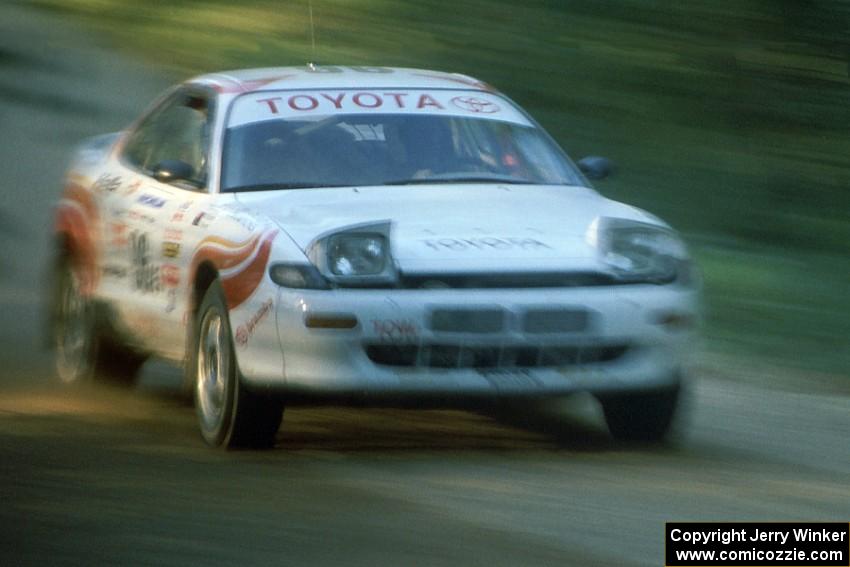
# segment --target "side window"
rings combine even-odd
[[[204,186],[206,182],[207,152],[208,148],[209,110],[207,101],[199,96],[180,93],[165,103],[140,123],[129,139],[124,151],[124,158],[132,165],[147,173],[151,173],[159,163],[165,160],[179,160],[191,165],[193,173],[188,181],[199,186]]]

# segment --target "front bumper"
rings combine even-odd
[[[321,396],[368,397],[392,396],[545,396],[587,391],[596,393],[649,389],[674,384],[690,350],[698,317],[699,295],[695,290],[674,285],[635,285],[585,288],[470,290],[448,289],[411,290],[343,289],[322,292],[279,288],[276,305],[277,331],[283,354],[283,367],[279,374],[242,372],[249,386],[276,391]],[[353,328],[308,328],[306,320],[344,321],[357,318]]]

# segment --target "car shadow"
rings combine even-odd
[[[596,453],[630,450],[669,450],[666,445],[625,443],[614,440],[608,432],[596,399],[588,395],[578,395],[547,401],[516,402],[456,409],[405,409],[343,405],[322,406],[298,405],[287,408],[272,452],[328,452],[351,453],[385,452],[392,453],[442,451],[559,451]],[[145,403],[158,405],[165,412],[180,412],[179,423],[183,426],[194,418],[191,399],[181,390],[181,372],[167,364],[155,363],[147,367],[132,395]]]

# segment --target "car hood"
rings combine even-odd
[[[601,217],[631,218],[645,222],[659,222],[654,217],[637,209],[606,199],[594,191],[583,187],[561,186],[443,184],[429,185],[293,190],[236,194],[235,200],[255,214],[269,217],[304,250],[318,239],[348,227],[389,221],[392,256],[403,270],[435,272],[466,270],[545,270],[594,268],[598,263],[591,233],[594,221]]]

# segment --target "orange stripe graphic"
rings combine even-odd
[[[99,223],[99,216],[97,207],[88,190],[80,183],[70,180],[64,187],[63,198],[74,203],[60,203],[57,209],[55,225],[56,232],[67,236],[70,242],[72,257],[80,279],[81,292],[84,296],[92,294],[98,282],[99,276],[97,265],[98,250],[96,237]]]
[[[261,282],[270,253],[273,240],[278,230],[267,233],[260,241],[262,235],[258,234],[241,244],[215,237],[207,237],[196,250],[190,266],[190,273],[193,280],[197,269],[202,263],[208,261],[220,272],[237,266],[249,259],[252,255],[257,254],[246,266],[234,273],[222,278],[222,284],[229,309],[233,309],[241,304],[254,292]],[[223,250],[211,247],[210,244],[218,244],[235,248],[232,250]]]
[[[272,243],[278,231],[273,231],[266,236],[261,243],[259,252],[253,260],[241,271],[229,277],[223,279],[222,283],[229,309],[233,309],[237,307],[250,297],[259,285],[263,278],[270,254]]]

